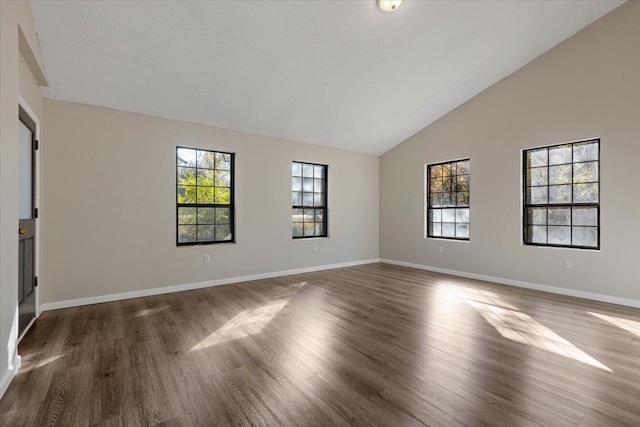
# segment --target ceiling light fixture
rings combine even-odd
[[[378,7],[383,11],[388,12],[392,12],[398,9],[401,4],[402,4],[403,0],[378,0],[377,3],[378,3]]]

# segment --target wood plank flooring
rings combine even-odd
[[[276,425],[299,426],[358,425],[417,426],[421,425],[596,426],[640,425],[640,310],[383,264],[373,264],[144,298],[45,312],[19,345],[22,367],[0,403],[0,426],[81,425]]]

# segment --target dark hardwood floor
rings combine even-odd
[[[116,302],[45,312],[20,344],[22,367],[0,403],[0,425],[288,425],[370,425],[411,426],[415,425],[596,426],[640,425],[640,310],[382,264],[373,264]]]

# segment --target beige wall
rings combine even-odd
[[[45,99],[45,148],[42,152],[43,174],[42,220],[46,234],[42,245],[41,302],[46,303],[182,284],[375,258],[379,257],[379,158],[350,152],[102,108]],[[236,152],[236,244],[222,244],[191,247],[175,247],[175,149],[176,145]],[[291,160],[329,164],[329,238],[293,241],[291,237]],[[211,254],[211,263],[203,263],[203,254]]]
[[[31,61],[31,67],[39,67],[36,71],[40,78],[44,80],[44,72],[40,50],[28,2],[1,0],[0,5],[0,396],[8,385],[14,373],[17,349],[18,265],[18,154],[18,104],[21,96],[37,120],[42,120],[42,100],[33,72],[22,57],[21,52],[27,53]]]
[[[383,258],[582,291],[640,300],[640,50],[640,2],[631,2],[622,6],[463,105],[381,157],[381,254]],[[554,144],[592,137],[601,137],[601,252],[524,246],[521,242],[521,149]],[[471,239],[469,243],[424,239],[424,164],[464,157],[471,158]],[[564,259],[573,260],[573,269],[564,269]],[[440,245],[445,251],[441,254],[436,250]]]

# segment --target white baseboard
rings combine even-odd
[[[587,292],[565,288],[550,286],[509,279],[478,274],[446,269],[442,268],[387,259],[380,259],[380,262],[390,264],[445,274],[468,278],[480,280],[518,287],[542,291],[557,294],[576,297],[626,306],[640,308],[640,300],[631,299],[600,294]]]
[[[45,311],[87,305],[116,301],[149,296],[183,291],[250,281],[312,272],[338,268],[348,267],[380,262],[380,258],[325,265],[251,275],[221,279],[209,281],[178,285],[156,288],[92,297],[41,304],[41,312]]]
[[[20,367],[21,363],[21,358],[19,355],[15,355],[13,362],[9,366],[7,372],[5,373],[0,381],[0,400],[8,388],[15,375],[16,375]]]

